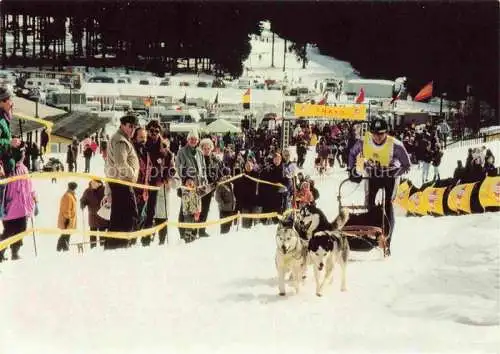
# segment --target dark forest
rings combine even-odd
[[[447,2],[320,2],[155,2],[19,1],[5,0],[1,3],[3,14],[55,17],[55,22],[41,26],[42,37],[50,43],[63,36],[65,18],[71,18],[71,32],[76,51],[52,57],[62,65],[81,64],[82,60],[88,65],[126,65],[132,67],[143,65],[158,73],[176,70],[177,58],[204,58],[214,64],[216,70],[238,76],[242,71],[242,63],[250,52],[249,35],[260,33],[259,21],[271,20],[273,31],[291,42],[299,57],[306,43],[317,45],[322,53],[350,62],[362,77],[393,79],[400,76],[407,76],[409,92],[415,92],[427,82],[434,81],[435,97],[446,91],[451,99],[464,99],[466,85],[472,85],[474,95],[498,107],[498,77],[499,5],[493,1]],[[105,63],[94,62],[95,50],[115,55],[115,62]],[[87,47],[89,43],[81,43],[84,30],[95,34],[96,50]],[[4,64],[14,63],[16,57],[4,52],[2,56]],[[35,61],[44,55],[28,58]],[[11,30],[7,22],[2,29]]]

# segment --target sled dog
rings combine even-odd
[[[325,215],[320,209],[313,205],[304,205],[299,211],[297,215],[296,222],[296,227],[302,239],[310,240],[314,233],[318,231],[328,230],[332,230],[332,224],[328,220]]]
[[[348,220],[349,216],[347,209],[341,209],[340,213],[331,225],[331,230],[326,230],[316,231],[308,243],[308,257],[313,266],[314,275],[316,284],[316,296],[322,296],[326,284],[332,283],[335,264],[338,263],[341,269],[341,291],[346,291],[346,270],[349,253],[349,245],[346,236],[342,235],[341,230]]]
[[[295,229],[293,221],[289,222],[280,221],[276,234],[276,250],[275,261],[278,274],[279,288],[279,295],[283,297],[286,293],[285,288],[285,277],[290,273],[296,293],[299,293],[302,279],[303,266],[305,265],[307,253],[307,246],[303,244],[296,229]]]

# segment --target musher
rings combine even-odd
[[[365,134],[363,138],[357,141],[350,151],[348,160],[349,174],[349,179],[353,182],[360,183],[363,177],[367,177],[367,182],[365,188],[366,205],[368,209],[375,207],[375,200],[377,193],[380,189],[384,189],[385,194],[384,207],[389,223],[390,228],[387,236],[388,252],[390,256],[390,245],[395,223],[393,206],[392,204],[395,197],[399,183],[399,177],[410,170],[411,164],[408,153],[402,142],[388,134],[388,126],[385,120],[377,118],[370,123],[370,131]]]

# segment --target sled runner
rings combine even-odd
[[[342,188],[349,179],[346,179],[340,183],[338,197],[339,208],[347,208],[350,214],[349,219],[341,231],[347,238],[351,250],[354,251],[366,252],[378,247],[383,253],[385,258],[388,254],[388,250],[386,241],[390,226],[385,211],[383,204],[379,204],[374,207],[368,208],[366,204],[360,205],[348,205],[343,203],[342,194]]]

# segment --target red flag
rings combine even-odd
[[[433,89],[433,83],[432,81],[426,85],[420,90],[416,96],[415,95],[414,101],[419,101],[424,100],[428,98],[432,97]]]
[[[326,105],[328,96],[328,92],[326,92],[322,99],[316,104],[320,105]]]
[[[356,97],[355,102],[355,103],[359,104],[363,102],[365,98],[365,93],[363,88],[361,88],[358,96]]]

